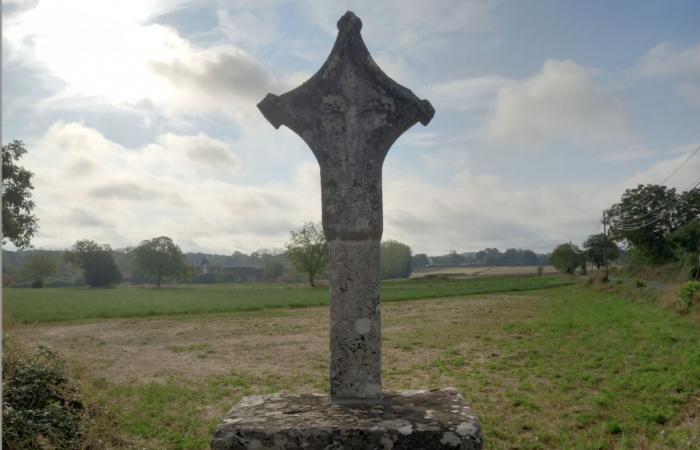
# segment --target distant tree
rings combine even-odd
[[[617,260],[620,254],[619,247],[602,233],[589,236],[587,240],[584,242],[583,246],[586,251],[587,258],[591,263],[595,265],[598,270],[605,264],[605,250],[607,246],[607,255],[608,261]]]
[[[661,264],[674,258],[673,246],[669,240],[669,235],[685,224],[700,217],[700,195],[697,190],[685,192],[678,196],[675,189],[657,185],[640,185],[636,188],[626,190],[619,203],[614,204],[608,211],[607,216],[610,222],[610,235],[613,240],[625,242],[642,253],[652,264]]]
[[[451,250],[447,255],[435,256],[433,258],[433,264],[437,266],[458,266],[463,265],[466,261],[466,257],[463,255],[456,252],[456,250]]]
[[[567,243],[561,244],[554,249],[550,258],[552,264],[557,270],[571,274],[574,274],[577,268],[581,267],[585,269],[586,260],[585,255],[577,246]]]
[[[425,253],[417,253],[419,254],[415,254],[412,258],[412,264],[413,268],[426,267],[430,265],[430,263],[429,259]]]
[[[23,278],[32,282],[32,287],[42,288],[44,284],[44,278],[54,275],[57,271],[58,265],[56,260],[50,255],[42,253],[35,253],[21,269],[22,276]]]
[[[24,248],[30,246],[30,241],[37,229],[37,220],[33,213],[34,203],[31,197],[31,191],[33,187],[31,180],[33,174],[16,163],[27,151],[22,140],[15,140],[2,147],[2,240],[3,244],[9,239],[17,248]]]
[[[74,244],[72,248],[64,253],[64,259],[68,262],[73,264],[83,269],[86,284],[92,287],[102,287],[111,285],[121,280],[121,275],[113,257],[111,247],[107,244],[102,245],[90,240],[79,240]]]
[[[271,280],[277,280],[284,272],[285,267],[283,263],[276,259],[268,258],[264,260],[263,273],[266,279]]]
[[[404,278],[409,277],[412,271],[412,263],[411,250],[409,246],[394,240],[388,240],[381,243],[380,257],[381,265],[381,279]]]
[[[163,278],[168,278],[181,279],[187,272],[182,252],[178,246],[168,236],[162,236],[143,241],[133,249],[135,266],[149,277],[155,279],[156,287],[160,289]]]
[[[503,254],[496,248],[487,248],[476,253],[475,258],[475,263],[481,265],[499,265]]]
[[[289,241],[286,243],[287,255],[296,269],[300,272],[307,273],[311,288],[315,286],[315,276],[320,272],[325,269],[329,261],[329,245],[323,233],[322,225],[311,222],[306,222],[301,229],[290,231],[291,236]]]

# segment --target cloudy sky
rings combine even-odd
[[[34,173],[34,195],[40,229],[33,243],[38,248],[65,248],[83,237],[124,247],[158,235],[170,235],[184,250],[224,253],[281,247],[292,229],[309,220],[320,220],[319,170],[310,150],[288,128],[273,129],[254,106],[267,92],[282,93],[304,81],[320,67],[334,43],[337,18],[351,9],[364,21],[363,35],[370,52],[386,73],[432,103],[437,113],[427,128],[418,124],[395,143],[384,165],[384,238],[407,242],[415,251],[433,254],[493,247],[516,247],[547,251],[564,240],[578,242],[598,230],[601,211],[638,183],[661,183],[700,142],[700,1],[447,1],[119,0],[3,1],[2,140],[23,139],[30,150],[22,162]],[[700,176],[700,157],[696,157],[668,181],[683,191]]]

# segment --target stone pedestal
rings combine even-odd
[[[459,449],[478,450],[483,447],[483,438],[479,422],[456,388],[447,388],[439,390],[385,393],[381,402],[374,404],[333,404],[328,396],[315,394],[303,395],[277,394],[245,397],[230,411],[216,431],[211,444],[213,450],[225,450],[300,449],[315,450],[342,449],[350,450],[395,449]]]

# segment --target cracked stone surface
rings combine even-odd
[[[438,390],[385,393],[382,401],[374,404],[359,404],[345,405],[332,402],[327,395],[315,394],[298,395],[278,394],[246,397],[233,407],[216,431],[210,447],[214,450],[278,450],[305,449],[309,450],[334,449],[361,450],[388,449],[454,449],[477,450],[484,446],[480,423],[458,390],[452,387]]]
[[[379,305],[379,246],[383,230],[382,201],[382,166],[386,155],[392,145],[405,131],[418,122],[427,125],[435,112],[428,100],[422,100],[386,75],[373,60],[360,34],[363,22],[351,12],[347,12],[338,22],[338,35],[332,51],[319,71],[300,86],[282,95],[268,94],[257,106],[274,127],[286,126],[297,134],[308,144],[320,165],[322,196],[322,220],[324,233],[330,244],[331,328],[331,395],[335,400],[363,399],[374,401],[381,399],[381,317]]]

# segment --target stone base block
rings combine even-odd
[[[320,450],[341,449],[354,450],[391,449],[459,449],[478,450],[483,448],[482,432],[478,420],[457,389],[445,388],[438,390],[385,393],[382,401],[370,404],[332,404],[328,396],[316,394],[300,395],[277,394],[246,397],[233,407],[216,431],[210,447],[215,450],[232,450],[293,449]]]

